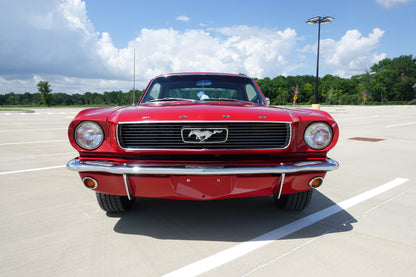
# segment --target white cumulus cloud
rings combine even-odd
[[[234,26],[209,31],[200,29],[181,31],[170,29],[142,29],[139,35],[135,40],[130,42],[128,48],[124,49],[115,48],[108,34],[104,34],[98,43],[99,47],[98,51],[103,61],[106,61],[108,68],[115,74],[127,74],[131,71],[133,62],[131,58],[134,49],[136,49],[136,71],[138,76],[152,77],[156,74],[184,71],[208,71],[242,73],[257,77],[262,77],[281,74],[287,74],[290,69],[284,56],[289,54],[296,41],[296,32],[292,29],[287,29],[283,31],[278,31],[245,26]]]
[[[379,53],[373,52],[379,44],[384,32],[378,28],[375,28],[367,37],[363,36],[358,30],[350,30],[342,37],[340,41],[336,41],[328,39],[322,41],[323,56],[323,61],[326,65],[336,69],[334,74],[343,77],[350,77],[351,75],[362,74],[365,69],[387,57],[385,53]]]
[[[123,48],[116,47],[109,32],[96,32],[93,24],[88,17],[85,3],[80,0],[46,0],[42,1],[16,0],[0,2],[0,83],[0,93],[36,91],[36,83],[40,80],[49,80],[55,92],[77,93],[111,90],[129,90],[132,86],[133,62],[133,51],[136,56],[136,87],[143,88],[152,77],[159,74],[174,72],[201,71],[241,73],[260,78],[281,75],[299,74],[307,59],[316,53],[316,47],[299,45],[302,41],[292,27],[283,30],[241,25],[212,28],[202,26],[198,29],[189,29],[182,31],[171,28],[163,28],[159,29],[145,28],[138,29],[138,35]],[[359,73],[386,56],[375,52],[384,32],[377,28],[365,38],[358,30],[350,30],[338,41],[327,39],[322,41],[322,63],[339,75],[347,77]],[[185,21],[190,18],[176,18]],[[299,56],[298,47],[303,53]]]
[[[389,8],[394,5],[400,3],[405,3],[411,1],[409,0],[377,0],[377,3],[387,8]]]
[[[190,18],[187,16],[184,15],[176,17],[176,20],[186,22],[190,21]]]

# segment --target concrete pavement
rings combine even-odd
[[[211,261],[221,253],[231,253],[230,249],[247,249],[252,240],[262,246],[235,256],[223,256],[228,262],[200,266],[190,273],[205,276],[384,276],[416,276],[416,202],[416,106],[365,107],[361,106],[325,106],[320,109],[327,110],[337,121],[341,132],[338,144],[328,155],[340,163],[340,169],[328,173],[323,185],[315,193],[309,207],[301,213],[288,213],[276,209],[270,197],[199,202],[150,199],[138,199],[134,210],[125,214],[109,215],[99,209],[94,193],[84,188],[77,174],[66,169],[64,164],[77,155],[67,141],[66,129],[70,121],[80,109],[61,108],[35,109],[35,113],[0,113],[0,276],[160,276],[176,272],[204,259]],[[394,187],[317,221],[299,230],[291,229],[293,224],[343,202],[377,188],[398,178],[406,181]],[[289,229],[289,235],[278,239],[263,236],[271,232]],[[359,137],[382,139],[376,142],[350,139]]]

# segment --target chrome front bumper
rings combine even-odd
[[[325,172],[337,169],[339,165],[336,161],[328,158],[321,161],[309,161],[283,164],[267,167],[260,166],[238,167],[208,166],[194,166],[194,165],[178,167],[150,166],[143,166],[124,163],[124,164],[108,161],[93,161],[89,160],[83,161],[77,158],[67,162],[67,168],[74,171],[81,172],[99,172],[124,175],[124,174],[133,175],[153,175],[157,174],[168,175],[230,175],[253,174],[286,174],[302,172]]]

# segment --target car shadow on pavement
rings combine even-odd
[[[114,228],[117,233],[138,235],[152,237],[158,239],[192,240],[243,242],[296,221],[321,210],[336,204],[318,191],[315,191],[310,205],[302,212],[288,212],[278,209],[274,202],[272,197],[263,197],[217,200],[209,201],[192,201],[157,199],[146,199],[142,198],[136,199],[135,207],[129,212],[114,214],[106,214],[110,217],[120,217]],[[285,238],[302,238],[315,237],[325,233],[344,232],[354,229],[351,223],[357,222],[347,211],[343,210],[334,215],[289,235]]]

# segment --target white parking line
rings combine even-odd
[[[416,122],[410,122],[406,123],[402,123],[400,124],[390,125],[386,126],[386,128],[390,128],[394,127],[403,126],[407,125],[416,124]]]
[[[267,245],[324,219],[341,211],[352,207],[369,199],[394,188],[408,181],[407,179],[401,178],[397,178],[385,184],[334,205],[298,220],[287,225],[281,227],[250,240],[203,259],[164,275],[164,277],[181,276],[196,276],[225,264],[249,253],[257,249]]]
[[[23,132],[40,131],[47,131],[62,130],[66,130],[69,128],[51,128],[35,129],[31,129],[28,128],[24,129],[12,129],[4,130],[0,130],[0,132]]]
[[[338,121],[354,120],[365,120],[371,118],[377,118],[381,116],[378,115],[373,115],[375,116],[371,116],[355,117],[339,118],[335,119]]]
[[[30,116],[37,115],[37,116],[42,115],[75,115],[78,113],[76,112],[0,112],[0,115],[10,116],[10,115],[14,116],[19,115],[26,115]]]
[[[24,170],[20,170],[4,172],[0,172],[0,175],[14,174],[19,173],[31,172],[38,171],[49,170],[54,169],[67,167],[65,165],[61,165],[59,166],[55,166],[39,168],[29,169]]]
[[[378,204],[371,208],[355,216],[351,219],[349,219],[334,227],[332,227],[323,232],[318,236],[311,239],[294,248],[287,251],[276,258],[253,269],[240,277],[247,277],[260,270],[275,263],[283,258],[304,247],[321,238],[325,235],[335,231],[341,227],[345,226],[345,224],[349,224],[361,217],[366,215],[378,208],[379,208],[411,191],[416,188],[416,186],[412,186],[404,191],[399,193],[379,204]]]
[[[47,141],[38,141],[22,142],[5,143],[0,143],[0,146],[15,145],[26,144],[30,144],[45,143],[62,142],[66,142],[69,140],[49,140]]]

